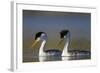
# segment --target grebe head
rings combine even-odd
[[[69,37],[70,37],[70,33],[69,30],[62,30],[60,33],[60,38],[63,39]]]
[[[63,42],[65,38],[69,38],[70,37],[70,33],[69,30],[62,30],[60,33],[60,42],[57,44],[59,45]]]
[[[42,40],[46,40],[47,38],[47,34],[44,32],[38,32],[37,34],[36,32],[35,39],[35,40],[39,40],[38,39]]]
[[[40,41],[46,40],[45,41],[47,40],[47,34],[44,32],[38,32],[37,34],[36,32],[35,39],[35,40],[31,47],[33,47]]]

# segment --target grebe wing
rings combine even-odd
[[[55,49],[49,49],[44,51],[49,55],[61,56],[62,52],[61,50]]]
[[[84,50],[69,50],[69,54],[70,52],[73,56],[75,55],[79,56],[77,55],[82,56],[90,55],[92,53],[90,51]]]

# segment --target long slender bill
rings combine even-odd
[[[61,39],[58,44],[57,46],[61,45],[61,43],[62,43],[64,39]]]
[[[35,40],[36,41],[32,44],[31,48],[35,46],[39,41],[41,39],[39,39]]]

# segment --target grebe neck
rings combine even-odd
[[[69,55],[68,51],[70,38],[68,36],[66,39],[65,45],[63,49],[62,56],[69,56]]]
[[[46,43],[46,40],[43,40],[40,47],[39,52],[39,56],[45,56],[44,48]]]

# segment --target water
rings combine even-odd
[[[78,60],[82,60],[91,59],[91,56],[89,55],[86,55],[82,56],[63,56],[65,57],[59,56],[40,56],[42,57],[36,56],[31,57],[33,56],[24,56],[24,62],[40,62],[53,61],[65,61]]]
[[[63,56],[59,55],[53,56],[37,56],[39,55],[38,52],[39,52],[36,48],[36,52],[35,49],[33,52],[33,49],[26,49],[28,50],[24,49],[23,52],[23,61],[24,63],[29,62],[40,62],[53,61],[65,61],[78,60],[84,60],[91,59],[91,55],[90,51],[81,50],[83,51],[76,50],[73,50],[69,51],[71,55],[69,56]],[[76,52],[78,51],[78,53]]]

